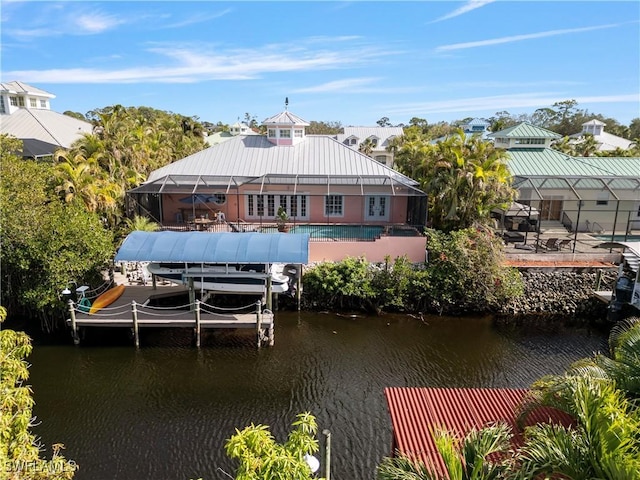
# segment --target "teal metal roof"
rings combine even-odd
[[[171,231],[153,232],[134,231],[127,236],[117,253],[114,261],[214,263],[236,263],[249,264],[282,263],[307,264],[309,257],[309,234],[277,233],[241,233],[175,232]]]
[[[521,149],[511,149],[506,151],[509,157],[508,167],[514,176],[523,177],[591,177],[600,179],[604,178],[631,179],[637,185],[637,180],[640,176],[640,158],[628,157],[572,157],[552,149],[533,149],[523,148]]]
[[[528,123],[524,122],[515,126],[487,135],[492,138],[498,137],[515,138],[561,138],[562,136],[549,130]]]

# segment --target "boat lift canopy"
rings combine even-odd
[[[277,233],[260,233],[250,232],[244,233],[226,232],[220,233],[198,232],[180,232],[168,231],[154,232],[134,231],[128,235],[115,256],[115,262],[125,261],[140,262],[210,263],[227,264],[231,263],[244,264],[284,263],[299,264],[307,264],[309,260],[309,234]]]

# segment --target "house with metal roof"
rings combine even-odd
[[[23,141],[23,156],[29,158],[43,158],[50,157],[58,148],[69,148],[73,142],[80,138],[86,133],[91,133],[93,128],[90,123],[52,111],[50,102],[56,95],[18,81],[0,83],[0,133],[13,136]]]
[[[490,124],[489,122],[483,119],[479,118],[475,118],[458,126],[463,131],[465,135],[470,136],[477,136],[484,140],[486,139],[490,132],[489,130]],[[443,141],[450,137],[446,135],[441,137],[436,138],[430,141],[431,144],[435,144],[441,141]]]
[[[392,168],[394,163],[393,153],[386,150],[394,137],[399,137],[403,135],[403,127],[343,127],[343,133],[335,136],[338,141],[355,149],[359,149],[361,144],[368,142],[371,147],[371,152],[370,156],[379,162]]]
[[[306,135],[305,128],[310,124],[291,112],[286,110],[265,120],[266,135],[239,135],[152,172],[145,183],[128,192],[129,212],[148,216],[166,228],[178,229],[201,228],[211,231],[226,228],[242,231],[275,231],[281,219],[276,218],[281,210],[288,227],[294,233],[309,232],[312,240],[323,241],[325,251],[318,253],[318,246],[312,248],[311,261],[365,255],[373,261],[384,258],[383,250],[393,257],[414,251],[415,261],[424,260],[424,240],[421,236],[426,220],[426,195],[415,181],[329,135]],[[378,243],[380,252],[375,254],[363,250],[362,243]],[[335,242],[343,240],[352,243],[338,248]],[[388,237],[394,237],[398,241],[390,242]],[[415,242],[411,248],[405,242]]]
[[[617,149],[626,150],[633,146],[634,142],[632,141],[604,131],[605,123],[597,119],[593,119],[582,124],[582,131],[578,133],[568,136],[572,139],[576,140],[580,139],[586,135],[593,135],[594,140],[597,142],[597,151],[613,151]]]
[[[585,232],[610,235],[626,235],[640,230],[640,158],[628,157],[573,157],[550,148],[551,142],[561,136],[553,132],[527,123],[523,123],[489,135],[495,141],[495,145],[506,149],[509,157],[508,166],[514,177],[514,186],[519,192],[519,202],[538,208],[541,226],[563,225],[570,233]]]

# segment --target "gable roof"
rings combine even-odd
[[[378,144],[378,149],[384,149],[389,144],[389,140],[397,136],[402,136],[404,132],[402,127],[343,127],[343,133],[335,136],[336,139],[340,142],[344,142],[344,140],[351,137],[355,137],[361,142],[370,137],[376,137],[381,140]]]
[[[264,135],[252,135],[248,136],[238,136],[165,166],[151,173],[145,185],[155,182],[161,182],[169,177],[188,177],[193,184],[200,177],[234,178],[241,183],[249,183],[265,176],[279,177],[271,183],[287,183],[286,178],[300,180],[304,177],[315,178],[321,183],[327,184],[328,178],[357,178],[361,184],[370,181],[378,184],[382,181],[389,183],[395,183],[412,188],[417,188],[417,182],[326,135],[308,135],[302,142],[289,146],[277,146],[268,141]],[[359,184],[351,181],[352,185]]]
[[[526,122],[524,122],[514,126],[500,131],[489,134],[488,137],[493,138],[499,137],[514,138],[549,138],[554,139],[563,137],[562,136],[549,130],[531,124]]]
[[[51,154],[58,148],[69,148],[73,142],[81,138],[83,133],[91,133],[93,127],[91,123],[87,122],[49,110],[33,109],[20,109],[12,114],[0,114],[0,133],[12,135],[24,142],[24,156],[37,157]]]
[[[309,234],[253,233],[238,233],[178,232],[170,231],[154,232],[134,231],[127,236],[115,256],[115,261],[181,262],[190,263],[237,263],[248,264],[271,263],[283,263],[306,264],[309,258]]]
[[[9,82],[4,82],[0,83],[0,91],[5,92],[17,94],[31,94],[35,96],[46,97],[51,98],[55,98],[55,95],[40,89],[19,81],[13,81]]]

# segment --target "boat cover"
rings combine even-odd
[[[247,264],[281,263],[307,264],[309,259],[309,234],[277,233],[260,233],[250,232],[244,233],[226,232],[220,233],[198,232],[178,232],[170,231],[154,232],[134,231],[127,236],[116,254],[115,261],[154,262],[236,263]]]

